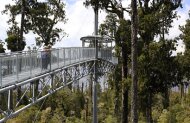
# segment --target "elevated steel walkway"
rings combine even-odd
[[[95,48],[74,47],[70,48],[65,48],[55,49],[44,51],[33,51],[21,52],[6,54],[0,54],[0,122],[6,121],[8,119],[16,115],[20,112],[24,110],[34,104],[42,100],[53,93],[74,82],[78,80],[83,77],[93,73],[94,69],[94,61],[97,61],[98,65],[97,67],[98,73],[103,74],[114,69],[114,64],[117,63],[117,58],[113,57],[112,50],[111,48],[102,48],[98,49],[98,59],[95,59]],[[23,104],[23,100],[27,100],[22,108],[17,108]]]

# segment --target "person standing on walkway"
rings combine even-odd
[[[50,52],[50,48],[52,47],[48,46],[44,46],[44,48],[42,52],[42,69],[47,69],[48,68],[48,64],[50,64],[50,54],[51,56]]]

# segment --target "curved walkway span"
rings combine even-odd
[[[98,59],[95,59],[95,48],[88,48],[76,47],[72,48],[65,48],[42,51],[38,52],[39,51],[34,51],[18,53],[5,54],[1,54],[0,65],[0,100],[1,98],[0,105],[0,122],[6,121],[8,119],[16,115],[20,112],[24,110],[34,104],[44,99],[48,96],[55,92],[87,75],[94,73],[94,61],[98,62],[97,68],[96,68],[100,76],[106,72],[114,70],[114,63],[116,63],[116,59],[112,55],[112,51],[110,48],[98,49]],[[21,108],[17,108],[24,103],[25,106]],[[13,96],[16,96],[17,101],[13,100]]]

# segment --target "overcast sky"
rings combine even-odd
[[[88,9],[84,7],[83,2],[85,0],[64,0],[66,4],[66,17],[68,20],[66,24],[62,24],[58,25],[61,26],[65,31],[68,35],[68,37],[63,38],[61,42],[56,43],[54,47],[76,47],[81,46],[81,44],[80,37],[88,35],[92,35],[94,30],[94,14],[92,9],[90,6]],[[177,20],[174,20],[173,27],[170,31],[168,38],[173,38],[179,35],[180,33],[179,29],[178,28],[179,24],[184,25],[185,24],[185,20],[189,18],[188,13],[190,9],[190,0],[183,0],[183,7],[182,9],[178,9],[178,15],[181,17]],[[8,26],[6,22],[8,20],[8,16],[6,15],[1,15],[0,13],[0,39],[4,41],[5,38],[7,37],[6,32],[8,28]],[[34,36],[30,33],[26,35],[25,34],[27,46],[35,45],[35,40]],[[13,3],[12,0],[0,0],[0,11],[2,11],[3,10],[5,5],[11,3]],[[103,22],[104,19],[106,14],[102,11],[99,14],[99,23]],[[124,6],[127,6],[130,2],[130,0],[123,0],[124,2]],[[178,48],[179,51],[183,50],[182,43],[183,42],[178,43],[180,44]],[[127,13],[124,17],[128,18]]]

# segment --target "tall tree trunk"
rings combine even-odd
[[[122,62],[122,76],[123,82],[127,79],[128,71],[128,64],[127,60],[128,61],[127,47],[128,46],[124,44],[126,43],[122,43],[122,59],[123,57]],[[128,87],[123,87],[123,107],[122,122],[124,123],[128,123],[128,113],[129,115],[128,110]]]
[[[137,93],[138,95],[137,90],[137,26],[138,28],[137,23],[137,0],[131,0],[132,15],[131,16],[131,46],[132,50],[131,54],[132,58],[132,79],[131,96],[131,123],[138,123],[138,119],[137,106]]]
[[[169,92],[168,88],[166,88],[164,93],[163,94],[163,108],[166,109],[169,107]]]
[[[185,96],[184,89],[184,84],[182,83],[180,87],[180,92],[181,96],[180,94],[181,98],[181,103],[183,106],[184,100],[184,94]]]
[[[147,100],[146,113],[147,123],[153,123],[152,116],[152,93],[150,92],[148,92]]]
[[[17,44],[18,42],[17,47],[17,51],[20,51],[22,49],[22,45],[20,44],[23,40],[23,35],[24,27],[24,23],[25,11],[24,13],[25,9],[24,11],[25,4],[25,0],[22,0],[21,13],[21,20],[20,35],[20,40],[18,40]],[[22,95],[20,94],[22,93],[21,90],[21,86],[19,86],[17,90],[17,100],[21,100],[20,99]],[[20,63],[19,61],[19,72],[21,72],[21,67],[22,61],[21,63],[22,59],[19,59]],[[20,104],[22,104],[21,102]]]
[[[119,96],[120,98],[119,93],[121,92],[119,84],[120,81],[121,83],[121,79],[122,77],[120,73],[121,73],[121,67],[118,65],[117,64],[115,71],[114,78],[114,82],[115,86],[114,84],[115,88],[115,104],[114,108],[115,106],[114,112],[117,118],[118,117],[120,116],[119,111],[120,113],[120,108],[119,108],[121,104],[120,105],[120,100]]]
[[[25,12],[24,11],[25,11],[25,0],[22,0],[22,8],[21,8],[21,27],[20,27],[20,41],[23,41],[23,32],[24,32],[24,17],[25,17]],[[22,46],[19,44],[19,46]],[[19,47],[20,50],[21,48]],[[20,42],[19,42],[20,43]]]
[[[128,94],[129,96],[128,92],[128,88],[123,90],[124,91],[123,94],[123,118],[122,116],[123,123],[128,123],[128,113],[129,115],[128,110]]]

